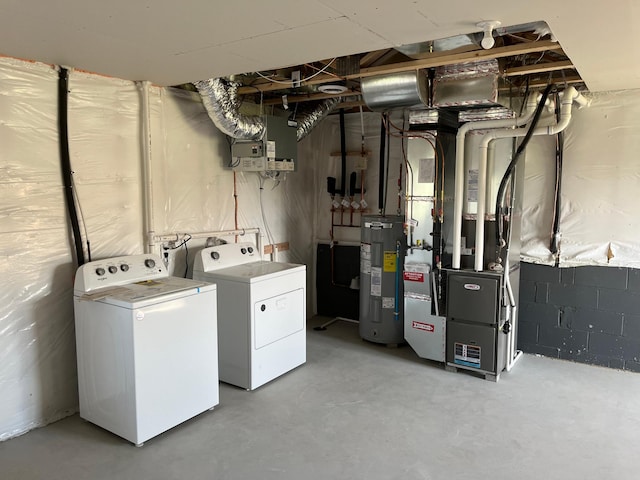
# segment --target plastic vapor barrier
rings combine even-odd
[[[47,65],[0,58],[0,251],[0,274],[4,280],[0,301],[0,416],[0,441],[74,413],[78,405],[73,308],[73,281],[76,267],[64,197],[58,145],[57,72]],[[81,227],[86,256],[85,226],[91,245],[92,259],[144,252],[145,244],[141,133],[141,88],[132,82],[72,71],[69,78],[69,145],[76,192],[82,212]],[[156,233],[190,233],[234,229],[233,172],[226,167],[231,156],[226,138],[211,122],[198,95],[180,90],[149,87],[151,121],[153,214]],[[312,234],[313,175],[304,156],[299,158],[299,171],[277,181],[266,178],[262,195],[264,212],[273,243],[289,242],[290,250],[279,253],[278,260],[309,264],[313,263]],[[260,182],[258,174],[238,174],[238,227],[261,228],[263,245],[269,243],[260,208]],[[170,272],[182,276],[204,238],[188,242],[189,258],[184,247],[168,251]],[[156,253],[164,253],[159,244]]]
[[[589,107],[580,109],[574,108],[571,122],[565,131],[565,146],[563,166],[560,218],[560,266],[605,265],[640,268],[640,220],[635,199],[640,185],[640,90],[586,94],[593,101]],[[524,260],[537,263],[553,264],[555,260],[549,252],[549,242],[552,228],[555,173],[555,138],[534,137],[527,150],[526,161],[522,238],[523,242],[521,253]]]

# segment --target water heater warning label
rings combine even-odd
[[[433,324],[430,324],[421,322],[413,321],[412,323],[412,327],[419,330],[430,332],[434,332],[435,328]]]
[[[396,270],[396,252],[394,251],[385,251],[384,254],[384,272],[395,272]]]

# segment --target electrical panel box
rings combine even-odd
[[[238,140],[232,144],[232,169],[239,171],[295,171],[297,156],[297,128],[290,125],[286,117],[265,116],[266,131],[262,140]]]

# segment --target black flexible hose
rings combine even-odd
[[[379,181],[378,202],[378,206],[380,215],[384,215],[384,194],[385,186],[384,182],[385,176],[385,159],[386,147],[385,149],[386,133],[385,116],[383,113],[381,122],[380,139],[380,150],[379,173]]]
[[[559,244],[558,238],[560,225],[559,223],[561,203],[561,194],[562,180],[563,162],[564,140],[564,133],[560,131],[557,135],[556,160],[556,181],[555,196],[554,215],[552,227],[552,235],[550,241],[550,250],[552,254],[558,254]]]
[[[340,129],[341,149],[341,182],[340,195],[345,196],[347,195],[346,184],[346,162],[347,158],[346,143],[345,120],[345,116],[344,109],[341,108],[339,111]]]
[[[531,124],[524,137],[513,158],[507,168],[502,178],[497,192],[495,209],[496,219],[496,246],[500,249],[503,239],[499,226],[501,223],[502,212],[501,211],[506,186],[517,164],[528,144],[536,127],[544,107],[549,94],[554,84],[548,84],[543,93],[540,101],[536,108]]]
[[[60,66],[59,74],[58,89],[58,110],[59,138],[60,156],[66,204],[71,224],[78,266],[83,265],[85,261],[79,222],[75,202],[69,149],[68,136],[68,70]]]

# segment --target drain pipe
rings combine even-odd
[[[455,188],[453,222],[453,250],[452,267],[460,270],[461,253],[462,214],[463,210],[464,180],[464,163],[465,143],[466,135],[473,130],[504,128],[508,127],[515,128],[527,124],[534,114],[537,103],[537,98],[536,101],[528,101],[526,107],[525,112],[520,116],[514,119],[509,119],[491,120],[479,122],[469,122],[462,125],[458,130],[456,137],[455,175],[454,180]]]
[[[486,210],[486,175],[489,144],[494,140],[504,138],[517,138],[526,136],[528,131],[521,129],[517,130],[511,129],[497,129],[490,132],[484,137],[480,147],[480,159],[478,187],[478,202],[475,245],[476,249],[474,267],[475,271],[483,271],[484,238],[484,218]],[[580,108],[589,104],[588,100],[573,87],[570,87],[561,93],[560,118],[555,125],[535,128],[531,135],[537,136],[544,135],[554,135],[565,130],[571,119],[573,102],[577,103]],[[507,167],[507,172],[515,167],[513,162]],[[496,195],[501,196],[500,189]]]
[[[144,253],[152,253],[156,245],[155,240],[153,204],[153,186],[151,169],[152,165],[152,156],[151,125],[149,95],[149,81],[140,81],[136,83],[141,92],[141,103],[142,153],[143,199],[145,247],[144,248]]]

